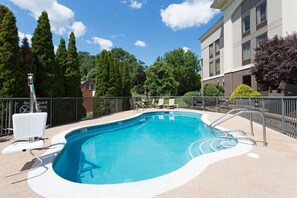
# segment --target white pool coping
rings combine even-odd
[[[98,184],[82,184],[69,181],[62,178],[55,173],[52,165],[54,160],[57,155],[63,148],[66,142],[65,135],[74,130],[95,125],[87,125],[89,126],[78,127],[62,132],[53,137],[52,142],[52,146],[41,157],[44,162],[42,166],[28,173],[28,182],[33,191],[44,197],[69,197],[70,194],[73,197],[98,197],[111,198],[115,197],[128,198],[140,198],[138,197],[146,198],[150,198],[162,193],[178,187],[188,182],[196,177],[200,174],[210,165],[218,161],[229,158],[245,154],[252,149],[252,143],[248,140],[238,140],[238,144],[236,146],[229,149],[219,151],[207,154],[194,158],[182,167],[168,174],[158,177],[146,180],[135,182],[119,184],[106,184],[102,185]],[[201,118],[203,122],[209,125],[210,123],[207,118],[207,114],[199,113],[203,115]],[[127,118],[119,120],[115,120],[109,123],[122,121],[127,119]],[[220,127],[216,127],[221,130],[227,130],[227,129]],[[140,113],[136,115],[129,118],[132,118],[141,115]]]

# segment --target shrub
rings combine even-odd
[[[241,84],[232,92],[231,97],[232,98],[243,96],[249,97],[252,96],[261,96],[261,94],[249,86],[244,84]]]
[[[196,91],[191,91],[184,94],[185,98],[184,96],[184,102],[188,104],[189,105],[193,104],[192,103],[192,96],[200,96],[200,92]]]
[[[210,83],[211,84],[206,84],[203,89],[204,89],[203,93],[205,93],[202,95],[207,96],[223,96],[224,94],[224,89],[221,85]]]

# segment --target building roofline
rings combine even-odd
[[[203,35],[199,37],[199,40],[202,42],[215,32],[219,27],[223,25],[223,20],[224,16],[222,16],[217,22],[206,31]]]
[[[210,7],[214,9],[218,9],[223,10],[229,5],[230,5],[230,3],[234,0],[214,0],[214,1],[211,5]]]

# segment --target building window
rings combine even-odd
[[[215,62],[215,75],[219,75],[220,73],[220,59],[217,59]]]
[[[214,76],[214,63],[212,62],[210,62],[209,67],[209,74],[210,78],[212,76]]]
[[[266,1],[267,0],[263,1],[260,5],[256,7],[256,19],[257,29],[258,29],[266,25],[267,23],[267,11],[266,13],[267,5]]]
[[[220,53],[220,39],[219,39],[215,41],[215,55],[219,55]]]
[[[94,90],[94,84],[86,84],[86,90]]]
[[[246,15],[242,17],[242,37],[244,37],[250,34],[250,13],[246,14]]]
[[[246,65],[251,63],[251,42],[249,41],[243,44],[242,45],[242,65]]]
[[[267,34],[267,32],[261,35],[256,38],[256,47],[259,47],[260,43],[267,40],[268,39]]]
[[[242,83],[251,87],[251,75],[245,75],[244,77],[243,75],[242,82]]]
[[[212,58],[213,56],[213,45],[212,43],[209,47],[209,58]]]

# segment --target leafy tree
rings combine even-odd
[[[174,77],[177,82],[179,82],[178,91],[177,90],[177,95],[182,95],[190,91],[200,90],[201,85],[199,77],[200,76],[198,73],[200,69],[198,59],[196,55],[192,52],[190,50],[186,51],[180,48],[169,52],[165,53],[164,57],[164,61],[168,63],[169,65],[173,70]]]
[[[18,97],[20,93],[22,81],[20,77],[20,52],[19,43],[18,30],[16,26],[16,20],[13,14],[6,6],[0,5],[0,85],[1,83],[0,92],[0,97]]]
[[[104,50],[100,53],[100,54],[98,58],[97,69],[95,92],[96,96],[106,96],[108,92],[109,83],[109,74],[108,55],[108,51]]]
[[[257,82],[261,84],[267,88],[277,89],[281,89],[283,84],[297,84],[297,34],[295,33],[284,37],[280,37],[276,36],[272,39],[265,42],[261,42],[259,46],[256,49],[256,53],[254,62],[255,66],[252,70],[252,74],[255,75]]]
[[[59,73],[60,83],[59,96],[61,97],[65,96],[65,90],[66,86],[65,77],[67,65],[67,52],[66,48],[65,41],[62,37],[60,40],[60,43],[56,53],[55,59],[57,67],[57,70],[61,71]]]
[[[43,11],[37,22],[38,23],[33,35],[32,40],[32,51],[34,55],[36,68],[36,82],[35,80],[36,93],[38,96],[47,97],[54,97],[58,95],[57,90],[59,83],[56,78],[56,69],[55,62],[54,47],[52,41],[52,34],[50,29],[50,25],[47,12]]]
[[[96,65],[96,63],[95,56],[90,55],[88,52],[78,52],[78,57],[80,65],[81,80],[95,80],[95,76],[96,76],[94,73]],[[89,72],[93,71],[92,72],[92,73]]]
[[[36,69],[34,63],[34,58],[30,47],[28,41],[27,37],[24,37],[21,48],[21,67],[23,72],[22,73],[20,77],[21,77],[22,81],[22,89],[20,95],[20,96],[25,97],[29,97],[30,93],[28,85],[27,76],[28,73],[32,73],[34,76],[35,78],[35,71]]]
[[[174,78],[172,69],[166,62],[161,60],[162,61],[157,61],[151,66],[146,70],[146,74],[147,78],[146,79],[145,84],[149,91],[150,95],[154,96],[171,95],[176,95],[179,84]]]
[[[81,79],[79,67],[78,55],[77,53],[75,36],[73,32],[70,35],[69,40],[67,56],[67,61],[65,73],[65,96],[70,97],[82,97],[81,87],[81,83],[80,79]]]

